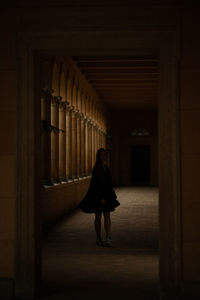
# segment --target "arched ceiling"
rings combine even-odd
[[[158,92],[159,78],[158,59],[155,57],[73,57],[73,59],[88,81],[111,110],[156,110],[157,106]]]

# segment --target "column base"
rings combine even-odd
[[[60,177],[59,179],[60,183],[66,183],[67,181],[66,177]]]
[[[61,182],[59,178],[51,178],[52,184],[53,185],[60,184]]]
[[[53,184],[52,180],[50,179],[45,179],[47,180],[43,180],[42,185],[45,186],[52,186]]]

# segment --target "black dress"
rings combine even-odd
[[[102,167],[104,166],[95,166],[92,172],[92,176],[90,184],[88,191],[86,195],[81,202],[80,201],[79,207],[82,211],[86,213],[90,213],[109,212],[114,211],[115,207],[119,206],[121,204],[117,201],[117,197],[114,190],[113,191],[111,176],[108,166]],[[101,202],[103,198],[105,200],[103,205]]]

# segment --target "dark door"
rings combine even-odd
[[[131,174],[132,184],[135,185],[149,185],[150,183],[150,145],[133,145],[131,148]]]

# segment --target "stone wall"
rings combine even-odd
[[[200,42],[198,38],[200,34],[199,18],[198,17],[200,10],[199,6],[195,7],[191,7],[186,11],[185,9],[182,16],[182,33],[180,77],[180,95],[181,105],[180,109],[181,123],[181,154],[182,188],[182,211],[183,233],[183,276],[184,280],[200,280],[200,212],[199,181],[200,159],[200,141],[199,137],[200,129],[200,101],[199,97],[200,77]]]
[[[17,105],[17,86],[16,71],[15,40],[14,35],[8,32],[0,35],[3,41],[0,48],[0,68],[1,90],[0,113],[0,134],[1,138],[0,157],[0,213],[0,277],[13,278],[14,276],[14,250],[15,228],[15,207],[16,195],[16,155],[17,151],[16,136],[17,129],[16,125]]]
[[[47,225],[50,223],[54,222],[64,215],[65,215],[71,211],[76,208],[79,203],[83,198],[88,190],[90,179],[83,179],[60,185],[56,186],[47,188],[49,189],[44,189],[42,193],[42,216],[43,224]]]

